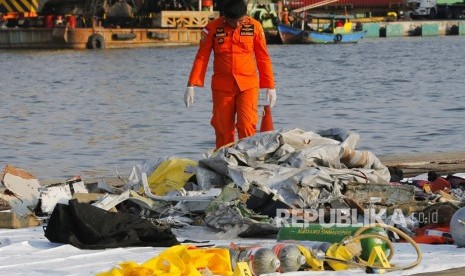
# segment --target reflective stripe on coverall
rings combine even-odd
[[[206,71],[212,49],[214,54],[213,74],[212,78],[213,112],[211,123],[215,130],[216,136],[216,148],[234,142],[236,127],[239,139],[250,136],[255,134],[258,117],[257,109],[259,88],[274,88],[274,80],[271,62],[266,46],[266,42],[262,26],[258,21],[247,16],[242,26],[235,29],[227,24],[223,16],[209,23],[202,31],[200,45],[189,78],[189,85],[203,87]],[[234,125],[236,112],[238,124]]]

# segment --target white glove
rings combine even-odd
[[[270,107],[273,107],[275,105],[276,101],[276,90],[274,89],[267,89],[266,94],[266,99],[268,102]]]
[[[187,109],[188,108],[194,103],[194,87],[192,86],[188,86],[186,89],[184,97],[184,101]]]

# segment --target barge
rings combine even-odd
[[[50,29],[44,28],[32,28],[0,29],[0,49],[90,49],[123,48],[150,47],[157,46],[175,46],[197,44],[200,40],[200,29],[175,29],[153,28],[136,29],[95,27],[93,28],[78,28],[59,27]]]
[[[213,0],[208,0],[199,1],[198,11],[189,6],[181,7],[172,7],[150,6],[151,3],[166,3],[166,1],[142,1],[137,4],[131,0],[45,0],[41,1],[33,0],[6,0],[0,2],[0,49],[87,49],[124,48],[151,47],[156,46],[175,46],[197,44],[200,40],[201,29],[211,21],[219,17],[219,11],[213,11]],[[162,8],[171,8],[175,10],[162,10]]]

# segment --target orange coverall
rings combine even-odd
[[[281,20],[283,24],[288,25],[289,25],[290,21],[289,23],[289,11],[285,10],[281,13]]]
[[[227,24],[225,17],[221,17],[209,23],[202,31],[200,45],[193,64],[188,83],[193,86],[203,87],[206,72],[212,49],[214,53],[213,72],[211,85],[213,102],[213,114],[210,124],[215,128],[216,140],[216,149],[235,141],[235,129],[237,128],[239,139],[250,136],[255,135],[258,118],[258,94],[260,88],[274,88],[274,80],[271,62],[266,46],[265,36],[261,24],[256,20],[247,16],[242,26],[235,29]]]

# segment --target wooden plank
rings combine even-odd
[[[29,215],[24,217],[18,216],[17,214],[10,212],[0,212],[0,228],[9,228],[13,229],[16,228],[20,228],[36,226],[40,225],[40,221],[34,216],[33,215]]]
[[[427,153],[405,154],[401,154],[378,156],[378,157],[383,164],[390,167],[397,167],[403,170],[404,177],[410,177],[425,173],[429,171],[434,171],[441,175],[444,175],[465,172],[465,152],[438,153]]]

